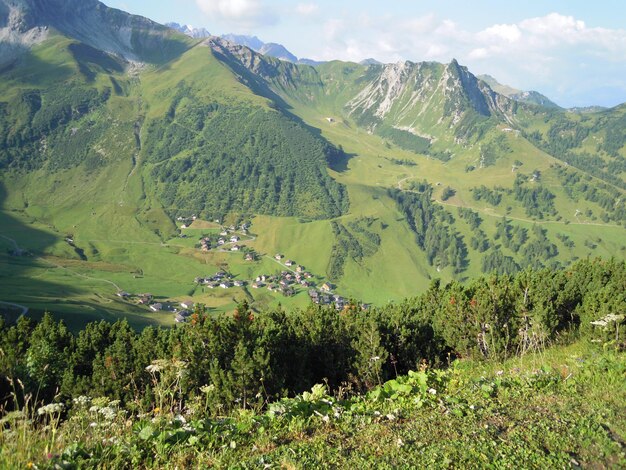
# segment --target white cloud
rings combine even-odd
[[[303,53],[318,60],[339,59],[357,61],[371,57],[385,62],[434,60],[447,63],[454,57],[475,73],[490,73],[503,82],[522,89],[538,89],[564,105],[575,104],[573,95],[582,96],[586,87],[597,87],[602,80],[608,85],[612,77],[616,77],[616,83],[611,83],[612,90],[623,89],[622,97],[626,95],[626,30],[591,27],[575,17],[553,13],[540,17],[524,19],[514,23],[494,24],[479,31],[469,31],[452,21],[432,14],[410,17],[387,15],[371,18],[364,14],[354,16],[347,12],[327,21],[322,26],[324,34]],[[599,69],[606,71],[598,74]]]
[[[498,24],[490,27],[478,33],[478,39],[481,39],[485,41],[496,40],[503,40],[511,43],[519,41],[522,36],[522,33],[517,25]]]
[[[203,13],[217,21],[222,21],[238,27],[247,28],[252,28],[257,26],[275,24],[278,20],[277,14],[260,0],[196,0],[196,3]]]
[[[296,12],[301,15],[304,16],[310,16],[318,12],[320,6],[314,3],[301,3],[296,6]]]

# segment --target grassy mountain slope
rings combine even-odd
[[[98,14],[84,13],[85,23],[99,26],[98,42],[80,42],[82,28],[64,12],[47,34],[47,39],[26,51],[2,71],[0,111],[3,217],[14,225],[30,227],[42,236],[17,239],[8,229],[2,232],[3,266],[7,277],[17,260],[8,254],[16,241],[35,255],[7,287],[5,296],[39,311],[51,307],[75,316],[87,302],[92,316],[108,316],[108,311],[127,312],[142,325],[147,311],[116,298],[115,291],[152,292],[161,300],[190,297],[218,310],[228,310],[244,297],[257,306],[302,304],[308,301],[304,290],[293,298],[244,288],[215,292],[191,282],[222,268],[247,281],[283,269],[270,258],[279,251],[313,271],[318,285],[329,279],[341,295],[381,304],[425,288],[433,278],[466,279],[494,269],[512,271],[528,266],[559,266],[587,256],[624,256],[625,190],[623,122],[625,107],[582,115],[528,105],[501,96],[459,64],[407,63],[385,65],[330,62],[314,67],[279,61],[217,38],[196,42],[148,22],[98,5]],[[261,255],[257,262],[245,263],[241,254],[199,251],[195,244],[208,230],[181,230],[174,218],[195,215],[232,224],[255,215],[247,245]],[[34,277],[49,281],[36,301],[27,286]],[[136,39],[122,47],[117,39],[129,24]],[[75,289],[71,302],[55,294],[59,284]],[[146,321],[171,322],[169,314],[151,314]],[[179,238],[187,232],[194,240]]]

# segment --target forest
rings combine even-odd
[[[284,216],[302,216],[312,218],[327,218],[341,215],[346,211],[348,203],[346,190],[328,175],[326,168],[333,160],[341,157],[341,151],[313,135],[302,126],[272,110],[198,102],[187,86],[181,82],[166,115],[147,124],[144,151],[148,162],[153,164],[151,172],[166,210],[175,215],[198,213],[209,219],[222,218],[226,213],[265,214]]]

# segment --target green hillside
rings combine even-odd
[[[126,316],[133,325],[172,324],[173,311],[152,312],[137,302],[143,292],[172,307],[188,297],[216,311],[230,311],[244,298],[256,309],[279,305],[307,305],[309,288],[333,283],[335,295],[381,305],[426,288],[433,279],[468,280],[488,271],[515,272],[528,266],[557,268],[590,256],[626,256],[624,106],[596,113],[578,114],[522,103],[498,94],[459,63],[411,63],[362,65],[335,61],[314,67],[279,61],[216,38],[197,42],[151,22],[96,3],[96,14],[83,7],[61,18],[26,1],[36,25],[50,23],[48,35],[3,66],[0,83],[0,219],[0,299],[28,307],[35,317],[47,309],[62,315],[77,327],[93,319]],[[251,287],[256,277],[286,272],[288,258],[310,270],[311,279],[284,294]],[[197,281],[224,270],[245,285],[217,290]],[[222,232],[242,238],[221,248],[216,243]],[[132,31],[130,43],[119,34],[120,24]],[[213,247],[203,252],[199,239],[209,238]],[[84,24],[90,25],[99,34],[85,35]],[[129,299],[115,295],[123,291],[134,295]]]

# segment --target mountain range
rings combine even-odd
[[[310,269],[318,283],[328,282],[345,296],[381,304],[425,289],[433,279],[462,280],[489,272],[515,272],[526,267],[559,267],[585,256],[625,256],[626,106],[586,113],[565,111],[538,93],[510,89],[485,76],[477,77],[455,60],[447,64],[429,62],[382,64],[376,61],[303,64],[281,46],[249,37],[215,37],[177,24],[175,29],[108,7],[95,0],[0,0],[0,225],[2,297],[38,310],[52,309],[79,323],[90,316],[125,315],[138,325],[171,322],[168,316],[154,315],[115,296],[115,291],[152,292],[164,299],[192,298],[217,310],[227,310],[244,297],[257,307],[309,301],[305,290],[290,298],[244,287],[218,293],[191,282],[213,270],[227,270],[235,277],[248,280],[280,268],[273,256],[281,252]],[[245,247],[260,255],[253,264],[226,250],[203,252],[196,245],[199,237],[215,237],[224,224],[237,226],[246,221],[251,233]],[[199,221],[184,229],[179,221],[193,218]]]

